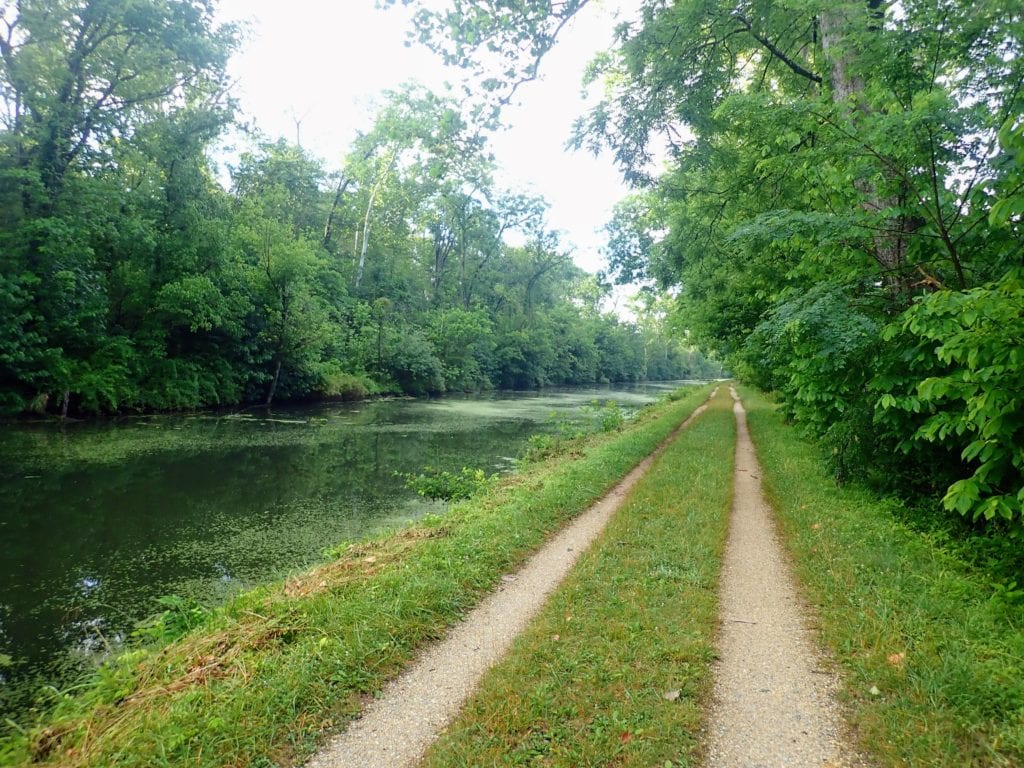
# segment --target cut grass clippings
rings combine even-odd
[[[418,647],[440,635],[483,597],[505,572],[516,567],[552,533],[601,496],[663,440],[707,396],[710,386],[686,391],[684,395],[643,411],[619,433],[592,437],[577,446],[577,459],[561,456],[529,468],[486,494],[382,539],[349,548],[337,560],[279,584],[248,592],[219,609],[201,628],[167,647],[130,650],[101,669],[95,679],[76,693],[61,695],[44,724],[0,743],[0,762],[7,764],[58,764],[64,766],[263,766],[292,764],[312,752],[323,737],[360,711],[362,698],[375,692],[407,662]]]
[[[858,487],[837,488],[822,467],[818,451],[787,426],[766,397],[746,387],[742,391],[752,435],[762,466],[764,487],[775,510],[808,600],[817,607],[823,638],[842,667],[848,716],[862,751],[882,766],[1015,766],[1024,764],[1024,603],[1003,598],[981,571],[973,570],[927,537],[896,521],[889,503]]]
[[[433,768],[488,766],[682,766],[696,763],[700,753],[698,737],[710,688],[718,605],[717,584],[731,506],[735,424],[729,392],[723,386],[706,413],[683,432],[643,477],[607,527],[503,661],[486,674],[473,699],[429,752],[424,764]]]

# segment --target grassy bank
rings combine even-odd
[[[820,617],[822,634],[843,669],[849,717],[862,748],[882,765],[957,766],[975,765],[1010,766],[1024,764],[1024,601],[995,587],[983,571],[973,570],[925,535],[898,523],[890,506],[860,488],[837,488],[821,467],[817,450],[784,425],[765,396],[743,389],[750,427],[762,464],[765,488],[780,520],[800,578]]]
[[[711,407],[663,454],[524,635],[517,640],[507,658],[486,675],[474,699],[428,754],[427,765],[436,767],[550,765],[682,766],[694,764],[699,756],[698,736],[709,686],[717,612],[717,584],[731,498],[735,426],[728,391],[723,387]]]
[[[289,764],[309,753],[323,736],[359,711],[362,697],[375,691],[407,661],[418,646],[438,636],[486,593],[504,572],[516,566],[552,532],[599,497],[662,440],[707,396],[708,386],[644,412],[620,433],[594,437],[575,446],[575,460],[563,455],[533,467],[484,496],[453,507],[446,516],[431,518],[388,537],[343,550],[335,561],[282,583],[245,594],[215,613],[202,627],[167,647],[135,649],[112,662],[79,691],[61,695],[47,723],[0,745],[0,761],[8,764],[44,763],[71,766],[204,766]]]

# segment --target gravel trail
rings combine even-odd
[[[843,727],[834,696],[838,681],[830,671],[806,626],[804,612],[772,521],[771,511],[761,492],[759,465],[747,430],[745,410],[733,389],[737,436],[733,510],[721,579],[721,629],[718,642],[720,657],[715,666],[715,700],[710,719],[707,765],[711,768],[786,766],[793,768],[858,765],[842,740]]]
[[[666,446],[707,408],[703,404],[653,453],[633,469],[608,495],[584,512],[538,551],[516,574],[503,577],[501,586],[455,626],[443,640],[427,648],[400,676],[386,686],[381,695],[367,706],[360,718],[354,721],[307,764],[308,768],[401,768],[415,765],[440,732],[450,723],[476,686],[481,676],[503,656],[516,636],[523,631],[580,556],[592,544],[632,488]]]

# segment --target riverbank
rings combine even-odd
[[[369,704],[363,714],[306,764],[306,768],[415,768],[440,733],[445,731],[489,669],[501,660],[581,558],[585,556],[613,518],[664,455],[714,403],[713,398],[698,408],[654,451],[629,472],[615,488],[557,532],[517,570],[502,577],[502,586],[489,595],[442,639],[427,648]]]
[[[617,434],[591,438],[573,447],[575,462],[559,456],[503,483],[493,494],[453,507],[447,515],[431,517],[392,536],[345,550],[336,561],[279,585],[256,590],[230,602],[198,631],[163,649],[140,649],[124,655],[101,671],[99,679],[78,695],[62,697],[48,723],[7,744],[5,758],[16,762],[32,760],[69,765],[202,765],[249,764],[262,760],[285,763],[309,753],[322,736],[359,711],[362,697],[371,693],[406,663],[416,648],[440,634],[554,530],[601,495],[666,436],[707,394],[706,386],[641,414]]]
[[[270,404],[259,402],[241,402],[233,404],[187,408],[147,409],[95,414],[84,416],[63,416],[54,413],[30,411],[15,415],[0,414],[0,426],[101,424],[155,416],[193,416],[226,417],[257,412],[286,411],[297,408],[366,403],[393,400],[419,400],[432,401],[454,398],[530,394],[586,388],[612,391],[624,387],[692,384],[697,385],[711,384],[723,380],[719,378],[693,378],[695,379],[610,381],[558,384],[519,390],[485,387],[416,394],[377,386],[333,395],[323,393],[301,397],[277,399]]]
[[[536,453],[567,435],[603,429],[615,416],[624,418],[672,390],[666,386],[645,385],[614,390],[574,389],[469,397],[376,400],[363,403],[297,407],[262,414],[135,417],[118,422],[12,427],[0,431],[0,626],[0,659],[10,659],[0,670],[0,736],[7,732],[6,717],[19,721],[44,683],[64,689],[125,641],[138,621],[164,609],[157,602],[169,594],[212,608],[243,589],[275,581],[322,561],[325,546],[368,538],[444,508],[406,485],[407,476],[432,471],[458,474],[465,466],[489,475],[509,473],[523,453]],[[617,401],[618,409],[592,406],[597,398]]]

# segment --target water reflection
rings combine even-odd
[[[0,661],[0,712],[16,713],[24,709],[41,680],[66,684],[89,660],[122,642],[137,621],[155,610],[157,597],[172,593],[217,603],[242,587],[318,561],[324,548],[418,516],[433,506],[408,491],[395,473],[420,471],[425,465],[452,470],[471,465],[493,471],[507,471],[530,434],[546,427],[551,411],[570,412],[598,397],[637,407],[676,385],[649,385],[626,390],[583,390],[323,405],[221,415],[151,416],[105,424],[29,425],[4,428],[0,439]]]

